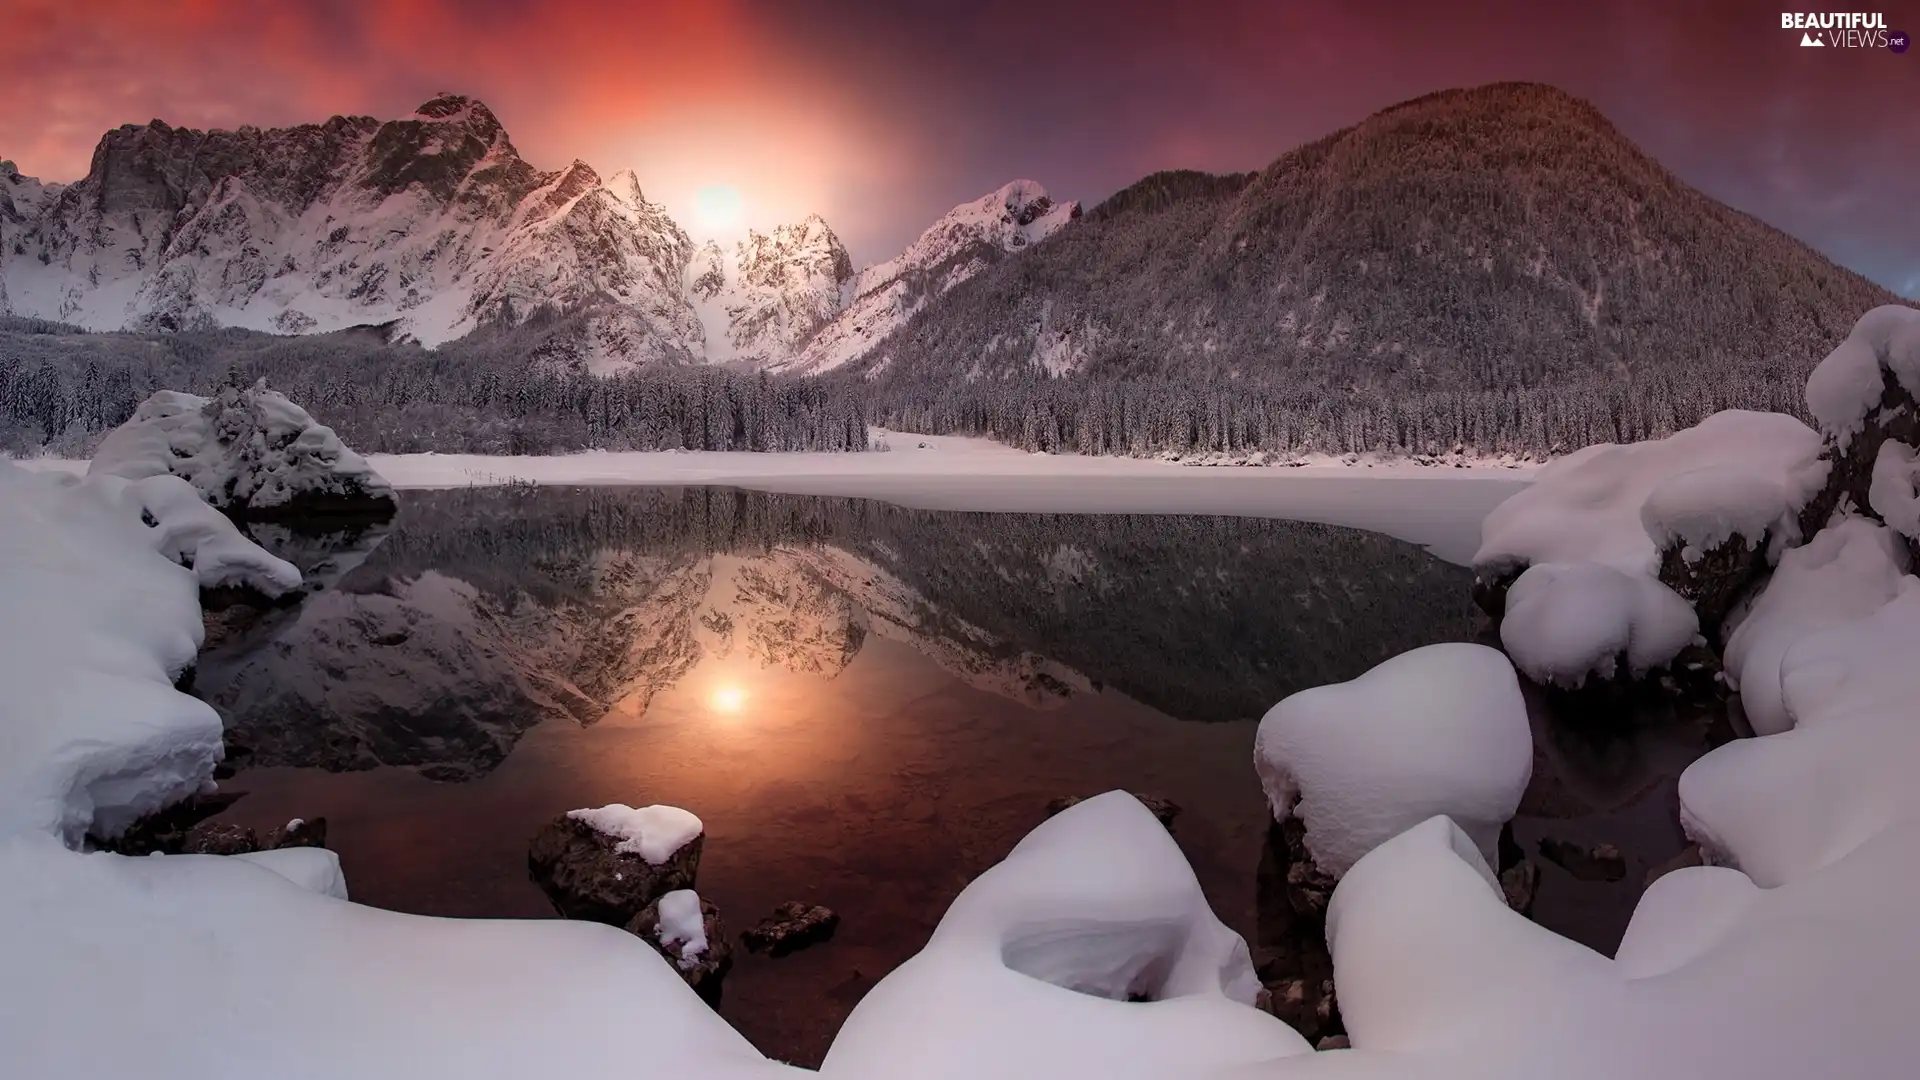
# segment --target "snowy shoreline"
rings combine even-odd
[[[1443,560],[1465,566],[1480,545],[1479,523],[1493,507],[1525,487],[1534,469],[1489,461],[1463,467],[1416,464],[1409,460],[1346,463],[1330,458],[1302,466],[1205,466],[1143,458],[1031,454],[983,439],[894,433],[888,436],[912,448],[870,453],[596,452],[544,457],[423,454],[367,456],[367,462],[397,489],[445,489],[522,483],[593,486],[726,486],[776,493],[877,499],[916,509],[1002,513],[1183,514],[1278,518],[1362,529],[1423,546]],[[15,463],[30,470],[83,474],[86,461],[28,458]],[[1416,501],[1407,496],[1416,486],[1425,494]]]

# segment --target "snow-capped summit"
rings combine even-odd
[[[727,249],[710,240],[694,257],[687,272],[687,289],[704,326],[707,361],[748,361],[764,367],[781,367],[839,313],[854,275],[850,256],[826,222],[816,213],[797,224],[776,227],[769,235],[750,230],[745,238]]]
[[[1022,178],[948,212],[897,257],[861,271],[854,281],[851,300],[832,323],[821,330],[790,363],[770,366],[811,373],[833,369],[865,355],[930,301],[1002,258],[1047,238],[1082,213],[1078,202],[1055,203],[1042,185]]]

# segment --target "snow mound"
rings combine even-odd
[[[1898,863],[1873,872],[1898,872],[1910,883],[1900,891],[1851,897],[1851,903],[1894,904],[1920,886],[1920,787],[1911,780],[1920,763],[1920,726],[1913,722],[1914,701],[1920,700],[1920,666],[1912,662],[1913,643],[1920,640],[1920,582],[1910,576],[1899,580],[1896,596],[1865,616],[1820,627],[1790,645],[1780,663],[1781,696],[1791,731],[1725,745],[1695,763],[1681,777],[1680,794],[1688,831],[1765,889],[1813,878],[1845,879],[1866,868],[1849,865],[1893,857]],[[1863,850],[1892,832],[1904,836],[1896,847],[1873,853]],[[1920,938],[1902,921],[1902,940]],[[1920,940],[1907,947],[1920,952]],[[1811,590],[1796,595],[1810,600]]]
[[[1798,508],[1808,498],[1791,490],[1778,477],[1758,475],[1742,467],[1722,465],[1682,472],[1657,483],[1640,507],[1641,524],[1658,549],[1679,545],[1687,562],[1695,562],[1705,552],[1739,535],[1756,548],[1771,534],[1782,537],[1793,528]]]
[[[1584,448],[1541,469],[1530,486],[1494,509],[1485,520],[1475,566],[1594,562],[1628,573],[1654,576],[1659,568],[1661,543],[1673,536],[1695,546],[1737,534],[1755,539],[1776,523],[1787,528],[1827,478],[1820,435],[1788,415],[1731,410],[1711,415],[1696,426],[1663,439],[1626,445],[1602,444]]]
[[[1616,678],[1623,658],[1629,675],[1637,678],[1675,658],[1698,634],[1698,619],[1688,602],[1652,576],[1622,570],[1600,562],[1540,563],[1529,567],[1508,589],[1500,640],[1517,667],[1535,682],[1571,688],[1583,685],[1588,677]]]
[[[241,533],[231,520],[202,500],[195,488],[176,476],[158,475],[131,482],[115,476],[102,476],[89,482],[137,507],[145,519],[153,520],[153,545],[163,556],[192,569],[201,589],[244,587],[255,588],[269,597],[278,597],[300,586],[303,577],[295,566],[265,551]]]
[[[1815,367],[1805,387],[1808,409],[1824,431],[1842,451],[1863,427],[1870,414],[1881,406],[1888,373],[1908,395],[1920,400],[1920,310],[1900,305],[1884,305],[1864,313],[1846,339]]]
[[[616,803],[597,808],[571,810],[567,816],[583,823],[601,834],[618,840],[615,851],[639,855],[650,865],[661,865],[668,861],[677,851],[702,833],[703,824],[697,816],[681,808],[663,805],[654,805],[638,808]]]
[[[264,867],[309,891],[341,900],[348,900],[346,883],[337,854],[327,848],[301,846],[235,854],[227,857],[244,860]]]
[[[663,948],[677,957],[682,965],[691,966],[708,948],[700,897],[693,889],[681,889],[664,894],[658,901],[659,921],[659,942]]]
[[[1145,807],[1125,792],[1108,792],[1046,820],[956,898],[924,950],[881,980],[860,1002],[834,1041],[820,1071],[831,1080],[1158,1080],[1201,1075],[1310,1052],[1307,1042],[1275,1017],[1248,1007],[1259,989],[1245,943],[1214,917],[1175,841]]]
[[[222,752],[220,719],[209,705],[174,691],[173,681],[193,662],[203,634],[198,589],[207,582],[247,581],[271,589],[298,585],[299,573],[243,540],[230,522],[201,519],[185,485],[170,478],[77,480],[0,465],[0,653],[0,821],[0,837],[20,831],[48,831],[74,844],[88,831],[113,836],[139,816],[193,793],[209,782]],[[177,564],[174,557],[194,560],[194,571]]]
[[[212,399],[174,391],[160,391],[142,403],[128,421],[107,435],[93,457],[88,475],[117,476],[136,480],[171,474],[186,480],[211,507],[263,516],[292,511],[300,506],[323,509],[392,509],[392,487],[331,431],[283,395],[265,388],[264,380],[245,390],[228,388]]]
[[[1920,496],[1915,492],[1920,485],[1920,455],[1912,446],[1890,439],[1881,444],[1873,466],[1868,497],[1871,510],[1897,532],[1909,539],[1920,539]]]
[[[1746,716],[1755,733],[1768,736],[1792,727],[1783,687],[1785,657],[1797,643],[1828,627],[1848,623],[1874,613],[1909,585],[1907,551],[1892,531],[1868,519],[1853,516],[1824,529],[1806,545],[1788,550],[1745,616],[1727,637],[1723,667],[1730,687],[1739,691]]]
[[[1306,828],[1305,842],[1319,868],[1338,878],[1368,851],[1434,815],[1450,816],[1492,862],[1500,828],[1512,817],[1530,778],[1533,754],[1529,719],[1513,667],[1499,651],[1476,644],[1431,645],[1391,658],[1352,681],[1299,691],[1274,706],[1261,721],[1255,741],[1255,764],[1276,820],[1297,814]]]

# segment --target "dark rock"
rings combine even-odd
[[[1525,564],[1511,559],[1474,567],[1474,577],[1471,588],[1471,599],[1484,613],[1497,622],[1504,617],[1507,592],[1512,584],[1526,568]]]
[[[1498,874],[1501,888],[1509,908],[1521,914],[1529,916],[1538,890],[1539,876],[1538,866],[1530,860],[1524,859]]]
[[[1713,635],[1736,603],[1769,567],[1765,555],[1771,535],[1752,545],[1744,536],[1734,535],[1718,546],[1696,553],[1691,562],[1686,556],[1687,547],[1677,542],[1662,551],[1658,579],[1694,607],[1703,633]]]
[[[1680,869],[1705,865],[1702,849],[1698,844],[1688,844],[1683,850],[1672,858],[1650,868],[1644,883],[1650,887],[1655,881],[1669,873]]]
[[[840,921],[839,914],[825,907],[795,901],[780,904],[771,915],[741,935],[747,950],[753,953],[767,952],[771,957],[781,957],[813,944],[826,942],[832,938]]]
[[[1305,826],[1297,816],[1291,816],[1279,824],[1278,833],[1288,859],[1285,875],[1285,893],[1289,906],[1298,914],[1322,921],[1338,881],[1317,866],[1305,844]]]
[[[90,838],[96,848],[128,855],[144,855],[156,852],[175,854],[182,852],[189,832],[207,819],[225,811],[240,799],[245,793],[219,792],[195,795],[138,819],[119,836],[111,838]]]
[[[1182,811],[1182,807],[1170,800],[1160,797],[1135,792],[1130,794],[1141,803],[1165,826],[1171,828],[1174,820]],[[1062,796],[1049,801],[1046,807],[1046,816],[1051,817],[1085,800],[1085,796]]]
[[[733,950],[727,939],[715,905],[703,895],[700,900],[704,934],[708,943],[705,950],[691,958],[681,956],[677,947],[669,948],[660,942],[659,900],[655,897],[624,928],[645,941],[663,956],[697,994],[713,1008],[719,1009],[723,979],[732,966]]]
[[[1347,1049],[1351,1048],[1350,1038],[1345,1034],[1325,1036],[1318,1041],[1315,1047],[1316,1051],[1323,1051]]]
[[[253,829],[226,822],[202,821],[187,832],[181,847],[181,854],[229,855],[254,852],[261,849]]]
[[[694,886],[704,835],[694,837],[660,866],[649,864],[638,854],[617,852],[617,841],[562,813],[542,828],[529,845],[528,873],[563,917],[625,926],[663,894]]]
[[[1549,837],[1539,841],[1539,851],[1543,857],[1566,870],[1578,880],[1594,882],[1617,882],[1625,877],[1626,869],[1624,856],[1615,844],[1603,842],[1590,847]]]
[[[1267,994],[1264,999],[1265,1011],[1285,1022],[1309,1041],[1316,1042],[1322,1038],[1343,1033],[1339,1020],[1334,984],[1331,978],[1314,980],[1295,977],[1282,979],[1266,986]]]
[[[294,819],[270,832],[262,842],[262,849],[273,850],[295,847],[327,848],[327,823],[324,816],[310,819]]]
[[[1830,441],[1822,456],[1831,463],[1825,484],[1802,511],[1799,523],[1802,536],[1810,538],[1823,528],[1842,504],[1848,502],[1863,511],[1870,509],[1869,492],[1873,468],[1883,443],[1891,438],[1912,446],[1920,446],[1920,406],[1901,384],[1887,372],[1883,362],[1881,372],[1884,382],[1884,390],[1878,408],[1869,412],[1863,430],[1853,435],[1843,451]]]
[[[1331,892],[1331,882],[1313,866],[1304,846],[1304,828],[1296,818],[1270,826],[1256,878],[1256,939],[1250,950],[1256,974],[1265,989],[1259,1003],[1262,1009],[1288,1022],[1309,1039],[1344,1031],[1333,994],[1333,965],[1326,938],[1324,897]]]

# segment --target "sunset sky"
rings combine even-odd
[[[1089,204],[1156,168],[1249,169],[1396,101],[1433,90],[1507,79],[1547,80],[1595,102],[1628,134],[1692,184],[1795,235],[1907,296],[1920,296],[1920,51],[1802,49],[1773,6],[1620,0],[1575,4],[1245,0],[1058,2],[1051,0],[632,0],[306,0],[0,0],[0,156],[49,181],[77,179],[105,128],[158,117],[180,126],[282,125],[346,112],[398,117],[443,88],[482,97],[498,114],[526,158],[545,169],[582,157],[604,174],[631,166],[647,191],[696,232],[701,190],[733,188],[749,223],[763,227],[821,212],[862,264],[891,256],[944,209],[1022,175]],[[1920,29],[1919,1],[1885,15],[1892,28]]]

